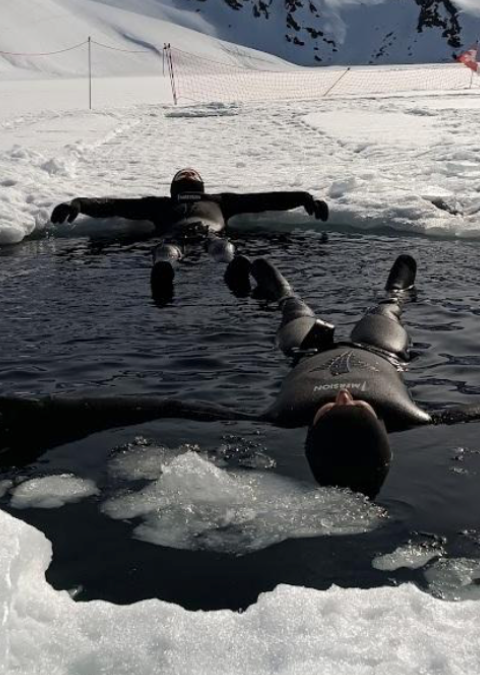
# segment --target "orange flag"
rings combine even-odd
[[[456,58],[457,61],[462,63],[469,68],[475,72],[478,72],[479,68],[479,65],[477,61],[478,49],[478,42]]]

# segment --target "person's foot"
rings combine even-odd
[[[279,301],[287,297],[294,295],[292,288],[286,279],[274,265],[265,258],[258,258],[252,262],[251,273],[258,285],[255,291],[255,297],[273,301]]]
[[[398,256],[391,269],[385,287],[387,291],[403,291],[410,290],[414,287],[417,267],[415,259],[411,256],[407,254],[403,254]]]
[[[171,262],[163,260],[155,263],[151,270],[151,274],[150,279],[152,296],[156,302],[163,304],[171,300],[173,293],[173,283],[175,272]]]
[[[251,288],[250,279],[251,261],[247,256],[239,254],[235,256],[230,262],[227,267],[224,276],[225,281],[230,290],[238,297],[244,297],[250,293]]]

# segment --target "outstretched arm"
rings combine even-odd
[[[146,197],[136,199],[96,198],[76,198],[69,202],[62,203],[56,206],[51,215],[51,222],[55,224],[67,221],[72,223],[80,213],[96,218],[121,217],[134,220],[159,220],[166,208],[170,206],[170,197]]]
[[[20,465],[32,460],[45,450],[65,443],[80,439],[94,433],[112,428],[133,425],[161,418],[180,418],[203,421],[254,419],[252,416],[231,410],[226,407],[206,402],[192,402],[160,397],[131,397],[75,398],[47,397],[28,399],[16,397],[0,397],[0,466]]]
[[[432,424],[439,425],[443,424],[448,425],[470,422],[480,421],[480,403],[451,408],[448,408],[444,410],[438,411],[431,414]]]
[[[284,211],[300,207],[304,207],[308,214],[323,221],[327,221],[329,213],[328,206],[324,201],[315,199],[310,193],[302,191],[280,191],[276,192],[253,193],[247,194],[223,193],[220,196],[220,203],[226,219],[238,214],[249,213],[257,213],[265,211]]]

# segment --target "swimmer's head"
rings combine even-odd
[[[178,171],[173,178],[171,185],[171,196],[175,197],[183,193],[197,192],[202,193],[204,192],[204,183],[199,173],[194,169],[190,168],[186,168]]]
[[[380,489],[388,473],[391,457],[391,453],[388,436],[384,424],[377,416],[374,409],[366,402],[354,399],[347,390],[342,390],[337,396],[336,400],[319,408],[308,431],[305,446],[306,457],[316,481],[323,486],[345,487],[364,494],[370,498],[374,498]]]

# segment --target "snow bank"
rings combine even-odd
[[[51,557],[51,546],[44,536],[31,527],[0,511],[2,542],[0,553],[0,658],[6,675],[20,672],[24,675],[73,675],[105,672],[125,675],[190,673],[216,675],[270,674],[276,672],[307,675],[327,674],[360,675],[409,675],[413,672],[438,673],[445,675],[473,675],[480,670],[480,640],[477,629],[480,618],[480,604],[476,602],[451,603],[435,599],[410,586],[365,590],[332,588],[325,592],[282,586],[264,596],[245,612],[188,612],[177,606],[156,600],[145,601],[131,606],[119,607],[102,602],[77,603],[65,592],[56,592],[45,581],[44,574]]]

